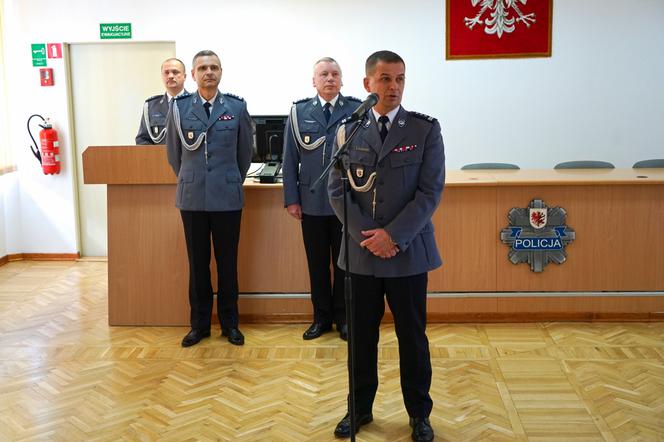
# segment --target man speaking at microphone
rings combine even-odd
[[[348,123],[338,128],[334,149],[338,150],[355,124],[361,124],[356,137],[351,141],[343,170],[334,169],[329,177],[328,190],[332,207],[339,219],[343,221],[343,194],[342,175],[348,178],[350,186],[348,204],[349,266],[344,261],[343,244],[339,266],[351,272],[354,307],[353,333],[355,342],[354,355],[355,367],[356,431],[373,420],[372,408],[378,384],[377,361],[380,322],[384,314],[384,298],[386,298],[393,316],[399,347],[401,388],[412,431],[412,439],[416,441],[432,441],[435,435],[428,419],[433,405],[429,392],[432,374],[428,340],[426,334],[426,307],[428,272],[440,266],[442,262],[436,246],[431,218],[439,203],[444,185],[444,149],[440,126],[436,119],[419,113],[406,111],[401,105],[405,81],[405,63],[398,54],[388,51],[379,51],[368,57],[365,67],[364,87],[367,91],[378,95],[378,101],[360,123]],[[335,428],[336,437],[349,437],[351,432],[348,412]]]

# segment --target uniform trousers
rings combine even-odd
[[[222,329],[238,328],[238,290],[237,261],[241,216],[242,210],[219,212],[193,211],[181,210],[189,264],[189,299],[191,311],[190,320],[192,329],[205,331],[210,330],[213,301],[210,266],[211,254],[210,236],[214,247],[214,254],[217,266],[217,312]]]
[[[344,274],[337,264],[340,250],[342,226],[338,219],[335,215],[325,216],[316,216],[303,214],[301,225],[308,266],[312,301],[314,313],[314,321],[326,325],[336,323],[338,328],[346,324],[344,293]],[[330,271],[331,263],[333,270],[333,279]]]
[[[361,415],[371,412],[378,384],[377,360],[380,323],[385,311],[385,296],[393,316],[396,334],[398,339],[401,388],[406,409],[410,417],[429,417],[433,404],[429,392],[432,375],[428,339],[426,335],[426,298],[428,273],[413,276],[389,278],[378,278],[371,276],[352,274],[353,297],[354,301],[355,376],[356,414]]]

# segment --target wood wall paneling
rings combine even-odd
[[[664,216],[664,171],[611,170],[564,173],[557,171],[462,172],[448,172],[442,203],[434,215],[437,241],[444,261],[443,267],[430,274],[430,292],[467,292],[664,291],[664,231],[661,227]],[[188,268],[180,215],[175,207],[175,178],[167,164],[164,146],[150,147],[94,147],[85,151],[86,182],[109,184],[109,322],[114,325],[188,325]],[[245,185],[246,204],[243,213],[239,259],[240,291],[250,296],[243,296],[240,304],[248,318],[271,314],[275,317],[306,318],[312,313],[309,298],[251,297],[251,293],[309,293],[308,275],[300,225],[284,211],[281,186],[255,184],[248,181]],[[517,298],[487,297],[431,298],[429,304],[431,317],[501,317],[539,312],[553,314],[654,314],[664,311],[663,297],[647,297],[642,300],[631,297],[561,297],[557,294],[546,298]],[[568,248],[569,259],[563,265],[549,264],[541,274],[533,274],[526,264],[514,265],[507,260],[508,247],[499,241],[500,230],[507,226],[507,211],[513,207],[525,207],[534,198],[541,198],[550,206],[563,206],[568,212],[567,224],[577,232],[577,238]],[[635,178],[643,173],[648,179]]]
[[[436,239],[443,261],[443,266],[429,274],[429,289],[433,292],[496,291],[496,255],[498,244],[496,240],[498,234],[496,228],[496,187],[453,187],[445,190],[441,204],[434,214],[433,220],[436,230]]]
[[[526,264],[514,265],[507,260],[507,246],[501,243],[499,248],[498,271],[497,291],[655,291],[664,289],[664,230],[657,231],[657,219],[664,220],[664,189],[664,185],[637,186],[595,185],[591,186],[554,186],[500,187],[498,191],[497,212],[499,227],[507,227],[506,213],[513,207],[526,207],[533,198],[543,199],[549,207],[562,206],[567,212],[567,225],[576,231],[576,239],[567,247],[568,257],[563,265],[548,264],[541,274],[532,273]]]

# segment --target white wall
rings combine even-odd
[[[0,258],[8,255],[22,252],[18,246],[20,239],[21,228],[19,224],[18,215],[20,211],[19,204],[18,176],[15,172],[10,174],[0,175]]]
[[[664,3],[660,0],[583,0],[554,0],[552,58],[454,61],[445,61],[445,0],[383,0],[320,2],[313,0],[199,0],[196,4],[170,0],[95,2],[79,0],[5,0],[8,68],[12,109],[12,138],[20,171],[20,219],[41,220],[43,230],[21,233],[20,252],[76,252],[75,213],[71,160],[66,158],[62,175],[53,178],[41,175],[26,145],[25,120],[34,111],[50,116],[58,127],[65,151],[71,149],[63,61],[48,62],[55,70],[55,88],[39,88],[37,69],[31,66],[30,43],[99,41],[99,22],[132,22],[134,41],[176,41],[177,54],[187,65],[196,51],[210,48],[220,55],[224,69],[222,89],[245,96],[251,113],[286,113],[292,100],[312,95],[311,63],[321,56],[334,56],[344,69],[344,93],[362,98],[367,95],[361,86],[365,56],[378,49],[392,49],[404,57],[408,68],[404,107],[436,116],[442,123],[449,169],[472,161],[513,161],[526,168],[549,168],[559,161],[577,159],[604,159],[629,168],[635,160],[663,156],[664,74]],[[136,75],[159,75],[157,66],[154,72],[136,72]],[[132,69],[128,66],[109,66],[109,69]],[[186,87],[195,89],[190,79]],[[119,84],[99,87],[123,87]]]

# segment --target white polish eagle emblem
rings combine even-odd
[[[523,13],[519,4],[525,7],[528,0],[470,0],[473,7],[480,7],[478,12],[473,18],[467,17],[464,18],[465,25],[471,30],[477,25],[484,25],[484,33],[491,35],[495,34],[498,38],[502,38],[503,34],[508,34],[514,32],[518,23],[522,23],[528,28],[536,22],[536,18],[534,13]]]

